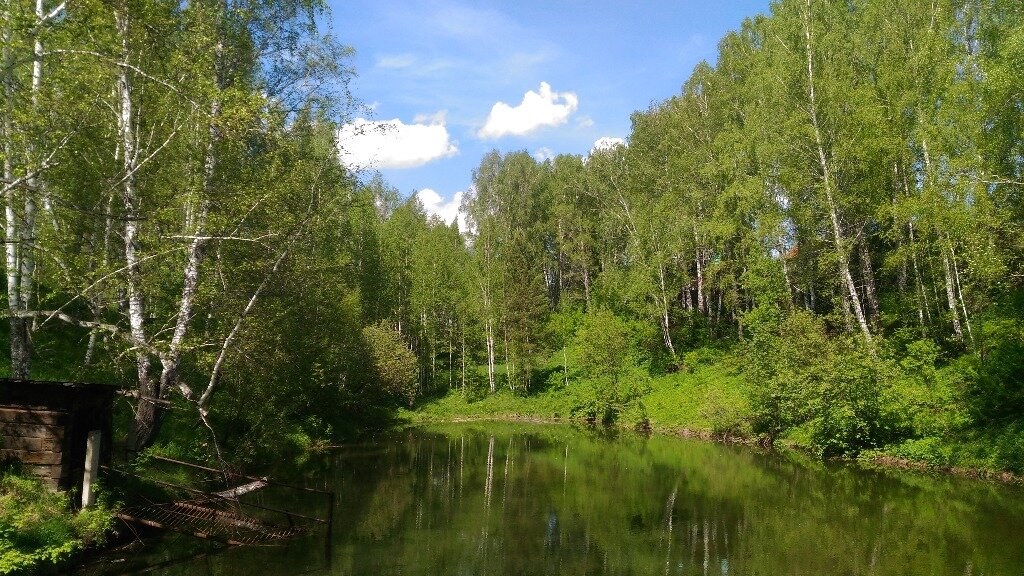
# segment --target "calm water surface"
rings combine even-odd
[[[896,471],[869,471],[850,465],[823,465],[802,457],[665,437],[615,435],[564,426],[466,424],[412,430],[337,451],[319,471],[309,473],[305,481],[337,490],[336,526],[329,559],[323,538],[307,537],[282,546],[216,549],[187,537],[164,536],[128,553],[111,554],[80,570],[85,574],[131,573],[208,575],[289,574],[387,575],[396,574],[489,574],[882,575],[1024,575],[1024,490],[974,480]],[[315,503],[295,502],[297,508],[315,507]]]

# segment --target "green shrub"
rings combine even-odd
[[[720,386],[705,386],[701,407],[699,411],[702,418],[715,436],[724,438],[747,437],[750,432],[750,422],[748,417],[750,410],[749,404],[743,394],[731,393]]]
[[[55,565],[67,559],[75,552],[86,546],[102,543],[113,522],[113,513],[104,503],[75,514],[70,511],[67,494],[50,492],[37,480],[20,476],[8,471],[0,473],[0,574],[30,571],[35,567],[48,564]]]
[[[774,327],[766,322],[756,331],[747,353],[748,392],[754,417],[754,431],[763,434],[771,441],[789,430],[799,427],[805,428],[812,448],[824,457],[856,455],[860,450],[881,446],[900,436],[899,406],[886,404],[883,400],[892,379],[893,365],[870,353],[858,338],[844,336],[830,337],[826,332],[823,320],[807,312],[798,310],[783,318]]]
[[[1017,473],[1024,473],[1024,423],[1016,422],[1002,430],[994,437],[991,461],[992,468],[996,470],[1005,470]]]
[[[927,437],[916,439],[910,439],[885,449],[885,453],[894,457],[910,461],[922,463],[936,467],[948,466],[952,464],[952,457],[950,449],[941,439],[934,437]]]
[[[417,359],[403,339],[400,333],[383,323],[364,327],[361,333],[371,355],[374,376],[383,391],[401,400],[411,407],[419,393]]]
[[[575,371],[575,382],[571,388],[571,415],[610,425],[617,420],[621,412],[648,391],[648,373],[641,366],[637,356],[638,338],[627,323],[606,308],[595,308],[586,314],[571,346],[572,365]]]

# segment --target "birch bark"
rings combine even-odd
[[[137,189],[138,151],[136,136],[136,113],[133,102],[133,80],[128,66],[117,66],[116,93],[119,101],[117,111],[117,126],[122,158],[123,175],[121,185],[125,217],[124,229],[125,265],[130,336],[135,350],[139,395],[132,427],[128,440],[128,450],[136,452],[149,445],[155,436],[160,412],[157,402],[161,395],[158,381],[153,378],[145,322],[146,312],[144,292],[142,286],[142,271],[140,258],[141,246],[139,226],[142,202]],[[130,23],[127,7],[122,5],[114,9],[115,26],[121,41],[121,62],[128,63],[131,56],[129,41]]]
[[[827,157],[818,117],[817,99],[815,91],[813,47],[813,41],[810,24],[811,0],[806,0],[806,10],[803,15],[805,37],[808,80],[808,111],[815,138],[816,149],[831,227],[836,248],[840,280],[846,292],[844,297],[849,299],[848,303],[852,308],[864,340],[869,346],[873,345],[872,335],[851,274],[849,264],[849,252],[839,220],[837,203],[834,196],[834,178]]]

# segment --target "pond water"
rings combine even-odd
[[[479,423],[412,429],[338,450],[307,484],[331,487],[337,494],[335,528],[329,552],[322,537],[310,536],[275,547],[215,548],[189,537],[166,535],[123,553],[111,553],[79,570],[85,574],[187,574],[192,575],[307,574],[368,575],[415,574],[468,574],[903,575],[1018,575],[1024,573],[1024,489],[936,474],[870,470],[847,464],[824,464],[802,457],[670,437],[617,434],[571,427]]]

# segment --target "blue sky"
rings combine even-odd
[[[448,218],[454,217],[459,192],[470,188],[473,170],[488,150],[525,150],[539,158],[563,153],[586,154],[599,139],[628,137],[631,113],[676,94],[698,61],[715,61],[718,41],[727,31],[737,29],[744,18],[768,10],[768,0],[704,2],[689,0],[636,2],[531,0],[514,2],[331,0],[331,32],[340,42],[354,47],[357,76],[350,88],[364,106],[341,132],[342,157],[348,165],[376,169],[405,196],[419,190],[427,208]]]

